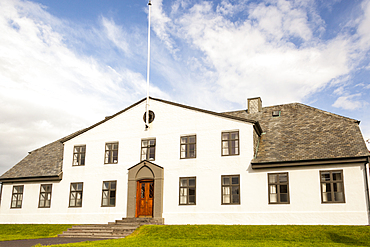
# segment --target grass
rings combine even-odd
[[[139,228],[130,236],[124,239],[85,242],[63,245],[54,245],[62,247],[92,247],[90,246],[99,247],[108,246],[112,247],[125,246],[149,246],[153,247],[158,246],[255,246],[370,246],[370,227],[364,226],[246,226],[234,225],[230,226],[220,225],[171,225],[159,226],[147,225]]]
[[[65,231],[73,225],[49,224],[0,224],[0,241],[12,240],[29,239],[46,238],[55,237]]]

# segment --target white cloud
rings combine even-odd
[[[104,64],[94,57],[81,55],[70,49],[66,42],[66,37],[71,38],[67,24],[48,14],[42,6],[27,1],[3,0],[0,5],[0,115],[2,120],[0,124],[0,173],[4,172],[5,166],[13,165],[30,151],[73,132],[103,119],[106,115],[113,114],[139,99],[145,96],[146,80],[141,74],[123,67],[114,69]],[[109,37],[118,47],[127,52],[128,44],[124,38],[124,32],[112,21],[102,17],[103,26]],[[151,89],[154,95],[165,96],[167,95],[153,85]],[[67,33],[61,33],[56,30],[63,30]]]
[[[114,20],[111,19],[109,20],[103,16],[101,18],[101,23],[105,30],[105,32],[109,40],[113,42],[115,46],[119,48],[126,53],[130,53],[130,49],[127,41],[126,40],[126,36],[127,38],[128,34],[123,32],[123,29],[115,24]]]
[[[355,95],[342,96],[337,99],[332,106],[339,108],[342,108],[348,110],[354,110],[360,108],[365,104],[360,101],[352,99],[361,96],[361,94],[353,94]]]

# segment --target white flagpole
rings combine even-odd
[[[150,63],[150,29],[151,11],[151,0],[149,0],[148,7],[149,5],[148,24],[148,49],[147,68],[147,89],[146,108],[146,118],[145,129],[146,131],[149,127],[149,81]]]

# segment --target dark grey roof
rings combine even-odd
[[[5,173],[0,177],[0,181],[4,182],[8,179],[35,178],[50,177],[59,177],[62,171],[63,145],[60,141],[56,141],[45,146],[35,150],[31,152],[22,160]]]
[[[250,118],[259,121],[263,131],[258,148],[257,154],[252,163],[297,161],[340,158],[359,157],[368,156],[369,154],[359,127],[359,121],[341,116],[314,108],[300,103],[293,103],[268,107],[263,107],[261,112],[249,114],[245,110],[225,113],[235,116]],[[272,117],[272,111],[281,111],[280,117]]]

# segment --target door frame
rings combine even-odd
[[[154,180],[154,192],[153,211],[152,218],[162,218],[163,210],[163,199],[164,177],[164,171],[163,167],[161,167],[151,162],[147,161],[141,161],[141,162],[129,168],[128,169],[128,177],[127,200],[127,211],[126,218],[133,218],[137,216],[136,212],[137,182],[145,179]]]

